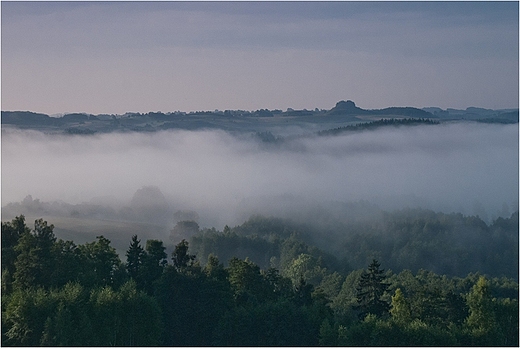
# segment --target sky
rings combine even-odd
[[[495,109],[518,108],[519,86],[519,2],[145,2],[1,2],[1,110],[25,110],[50,114],[74,112],[121,114],[127,112],[219,110],[234,109],[249,110],[266,109],[331,109],[339,100],[353,100],[360,108],[373,109],[393,106],[436,107],[464,109],[471,106]]]

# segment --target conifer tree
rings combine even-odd
[[[126,267],[128,273],[131,278],[137,281],[139,277],[140,268],[142,264],[144,251],[140,244],[140,240],[137,239],[137,235],[132,236],[132,241],[129,248],[126,253],[127,258]]]
[[[142,264],[139,273],[143,284],[142,284],[147,293],[151,295],[153,292],[153,284],[162,274],[167,264],[167,255],[162,241],[158,240],[147,240],[145,250],[142,255]]]
[[[384,271],[379,269],[380,265],[378,261],[374,259],[368,268],[368,271],[363,273],[360,278],[357,288],[357,296],[356,296],[358,305],[354,306],[355,309],[360,310],[359,317],[362,321],[369,313],[379,317],[383,316],[389,312],[390,307],[388,303],[381,298],[390,285],[384,282],[385,278]]]

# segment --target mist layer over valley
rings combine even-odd
[[[519,2],[441,2],[259,1],[255,2],[123,1],[5,1],[1,3],[2,76],[0,213],[1,217],[1,346],[280,347],[504,346],[519,347],[519,165]]]
[[[242,223],[254,214],[287,218],[304,223],[323,222],[325,215],[331,227],[342,221],[367,218],[379,210],[392,211],[405,208],[420,208],[449,213],[458,212],[467,215],[477,215],[488,223],[500,216],[507,217],[518,208],[518,125],[498,125],[460,122],[408,127],[387,127],[374,130],[327,136],[287,137],[281,142],[266,142],[250,133],[232,133],[216,130],[187,131],[183,130],[82,136],[50,135],[35,131],[4,130],[2,136],[2,220],[6,221],[22,213],[30,219],[44,216],[57,226],[58,236],[60,224],[52,216],[66,218],[70,229],[66,237],[82,230],[80,219],[97,220],[98,234],[116,234],[128,229],[128,225],[117,225],[118,222],[144,223],[140,228],[142,237],[167,240],[170,231],[177,221],[194,220],[203,228],[233,226]]]

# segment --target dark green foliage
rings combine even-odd
[[[364,319],[367,315],[371,314],[377,317],[382,317],[386,315],[390,308],[389,304],[382,297],[388,289],[389,285],[385,280],[384,270],[379,269],[380,265],[378,261],[374,259],[371,264],[370,264],[366,273],[361,274],[358,284],[356,288],[357,294],[357,305],[355,309],[360,311],[359,315],[360,319]]]
[[[7,252],[2,265],[2,346],[212,346],[314,346],[318,345],[395,346],[518,346],[518,284],[513,278],[490,278],[472,272],[463,278],[447,276],[424,270],[395,273],[381,270],[379,262],[374,259],[367,269],[343,273],[331,270],[320,252],[298,239],[298,234],[279,227],[276,223],[257,229],[256,238],[276,246],[279,252],[270,263],[283,264],[285,268],[262,267],[249,259],[231,258],[226,267],[215,254],[209,253],[204,267],[197,263],[186,239],[179,243],[172,255],[173,265],[168,265],[163,242],[149,239],[144,250],[136,236],[132,237],[125,268],[108,239],[100,236],[93,242],[77,246],[71,241],[56,240],[52,226],[41,220],[36,220],[34,230],[28,230],[22,216],[2,225],[2,249]],[[491,228],[500,235],[513,228],[515,217],[514,213],[511,219],[497,219]],[[225,227],[223,235],[254,239],[247,235],[248,229],[232,229]],[[433,221],[415,224],[432,234],[442,228]],[[478,230],[486,229],[479,218],[463,220]],[[275,238],[268,228],[278,229],[284,237]],[[249,227],[262,226],[263,221],[251,221]]]
[[[34,230],[27,233],[21,233],[18,243],[13,250],[18,254],[15,263],[14,281],[13,283],[15,287],[22,289],[39,285],[48,288],[53,285],[53,273],[57,265],[55,256],[53,252],[53,246],[56,240],[53,230],[54,226],[48,225],[46,221],[40,219],[35,221]]]
[[[155,284],[155,296],[162,310],[164,327],[163,345],[185,346],[189,345],[206,346],[211,344],[212,334],[220,317],[226,313],[233,305],[233,297],[231,288],[227,278],[227,273],[220,264],[218,259],[212,257],[212,263],[203,270],[198,265],[193,263],[194,258],[189,254],[188,243],[184,241],[178,244],[174,252],[174,261],[178,266],[166,266],[161,276]]]
[[[519,303],[517,299],[503,298],[494,300],[494,310],[496,314],[497,312],[496,319],[497,333],[498,339],[494,339],[497,345],[510,346],[519,346]]]
[[[140,282],[141,275],[142,271],[141,268],[143,263],[144,251],[140,244],[140,240],[137,239],[137,235],[133,235],[130,246],[126,253],[127,260],[126,265],[126,269],[130,277],[136,281],[136,282]]]
[[[192,265],[196,257],[195,255],[190,255],[188,252],[188,247],[189,243],[183,239],[180,243],[175,246],[175,249],[172,254],[172,258],[174,267],[179,271],[183,271],[188,267]]]
[[[248,303],[259,303],[269,290],[267,283],[262,275],[258,266],[249,260],[241,260],[235,257],[229,261],[229,266],[227,270],[228,274],[228,279],[234,294],[235,301],[241,305]]]
[[[312,240],[304,227],[279,218],[268,218],[260,216],[253,216],[243,224],[230,229],[227,225],[222,232],[211,229],[206,229],[191,239],[192,249],[200,261],[204,263],[210,253],[225,261],[235,257],[242,259],[248,258],[263,269],[274,267],[280,269],[283,273],[291,264],[293,260],[303,253],[308,254],[317,259],[320,258],[325,265],[336,270],[338,262],[335,257],[309,244]]]
[[[307,284],[303,276],[300,276],[300,278],[294,288],[294,292],[295,302],[299,305],[310,305],[312,302],[312,295],[313,287],[311,284]]]
[[[40,345],[61,346],[149,346],[159,345],[160,331],[162,327],[159,308],[154,299],[136,290],[135,283],[130,282],[123,285],[119,291],[115,291],[108,287],[95,289],[91,292],[85,290],[81,285],[69,283],[60,289],[54,290],[33,289],[24,291],[18,290],[10,297],[6,310],[3,314],[3,324],[9,327],[5,334],[7,338],[6,344],[13,345],[36,346]]]
[[[399,274],[389,277],[388,281],[393,284],[389,288],[394,289],[400,288],[408,304],[410,312],[410,320],[419,319],[428,324],[435,325],[445,328],[452,323],[460,326],[468,314],[465,301],[462,293],[466,290],[462,290],[453,277],[451,280],[444,276],[439,276],[433,273],[420,270],[415,277],[410,271],[404,271]]]
[[[15,265],[16,260],[20,252],[15,248],[19,242],[21,236],[30,233],[30,229],[26,226],[24,215],[21,215],[10,222],[2,223],[1,228],[1,258],[2,280],[2,291],[4,294],[9,293],[12,289],[13,276],[16,270]]]
[[[340,327],[338,335],[338,345],[359,346],[458,346],[456,330],[442,330],[438,328],[429,326],[419,321],[414,321],[402,327],[391,321],[379,319],[372,315],[368,315],[364,320],[348,327]]]
[[[96,344],[95,334],[91,320],[90,313],[89,296],[88,292],[84,290],[82,286],[76,283],[68,283],[60,290],[51,292],[48,296],[54,300],[55,307],[46,319],[44,325],[44,330],[40,342],[41,345],[57,346],[69,346],[92,345]]]
[[[91,294],[91,299],[93,310],[93,323],[94,329],[97,334],[97,345],[104,346],[151,346],[158,345],[160,341],[162,326],[160,313],[160,309],[155,299],[150,297],[136,289],[135,282],[129,281],[122,286],[119,291],[115,291],[108,287],[101,288]]]
[[[6,340],[7,345],[38,346],[41,340],[41,333],[43,332],[46,319],[50,314],[54,305],[53,300],[42,288],[37,290],[30,288],[22,290],[17,289],[11,294],[7,300],[3,297],[2,306],[2,324],[3,328],[2,332],[5,332]]]
[[[223,346],[318,346],[318,328],[315,324],[312,310],[297,305],[286,300],[272,302],[265,302],[251,308],[238,307],[221,318],[215,332],[214,345]]]
[[[243,258],[247,257],[261,267],[266,268],[270,266],[270,259],[278,255],[279,246],[277,240],[270,240],[256,236],[242,236],[233,231],[229,229],[222,233],[212,230],[207,230],[198,235],[194,236],[191,240],[194,251],[202,263],[206,261],[209,254],[213,254],[227,263],[232,257]]]
[[[147,240],[145,250],[142,256],[142,264],[140,276],[141,284],[148,294],[153,294],[153,284],[161,275],[167,263],[167,255],[162,241],[156,240]]]
[[[278,268],[283,273],[300,254],[308,254],[322,260],[322,266],[331,271],[346,272],[363,267],[373,259],[384,259],[388,268],[398,272],[407,269],[416,272],[420,269],[427,269],[439,274],[463,277],[470,273],[479,272],[495,277],[505,277],[518,279],[518,212],[513,213],[510,218],[499,218],[489,225],[478,217],[459,214],[448,214],[419,209],[407,209],[390,213],[381,212],[370,219],[366,218],[360,220],[348,219],[343,223],[327,226],[328,216],[322,211],[316,213],[317,224],[304,227],[285,220],[255,216],[239,226],[220,232],[214,229],[202,231],[191,239],[190,246],[201,262],[205,263],[210,252],[225,262],[235,256],[243,259],[247,257],[264,269],[272,266]],[[351,207],[342,207],[340,212],[347,214]],[[331,254],[324,252],[325,247]]]
[[[392,118],[390,119],[383,119],[376,121],[365,123],[360,123],[343,127],[341,127],[329,130],[321,131],[317,133],[320,136],[325,136],[336,135],[341,134],[345,132],[367,130],[372,130],[380,127],[389,126],[398,126],[421,125],[437,125],[440,123],[434,120],[423,118],[408,118],[398,119]]]
[[[30,229],[26,226],[25,221],[25,215],[21,215],[17,217],[10,222],[2,223],[1,228],[1,257],[2,269],[7,268],[11,274],[14,273],[14,263],[16,259],[17,254],[14,249],[22,235],[30,233]]]
[[[467,302],[469,310],[469,315],[465,322],[466,330],[468,330],[473,339],[474,344],[485,346],[493,345],[494,342],[490,341],[491,336],[496,336],[497,327],[496,318],[496,314],[494,310],[494,306],[488,281],[484,277],[480,277],[467,296]]]
[[[81,281],[85,284],[92,286],[118,285],[123,277],[122,274],[124,272],[121,261],[115,249],[110,246],[110,240],[102,236],[98,236],[97,241],[78,246],[79,251],[83,267]]]
[[[271,267],[265,271],[261,271],[264,279],[268,284],[268,291],[265,298],[271,300],[282,298],[286,298],[288,299],[293,298],[293,286],[291,280],[281,275],[278,269]]]
[[[52,286],[57,287],[63,286],[69,282],[78,282],[83,274],[84,269],[80,252],[77,246],[71,241],[64,241],[60,239],[55,242],[52,248],[53,252],[53,257],[56,259],[55,264],[59,265],[53,269],[52,282]]]
[[[224,268],[223,264],[221,264],[218,258],[212,254],[211,253],[208,257],[208,261],[205,266],[204,268],[204,272],[208,278],[217,280],[218,281],[222,281],[226,280],[227,276],[227,272]]]
[[[464,216],[460,214],[447,214],[418,209],[407,209],[390,213],[383,213],[381,219],[374,219],[371,223],[347,225],[341,239],[335,243],[343,247],[338,250],[338,257],[344,256],[347,262],[354,267],[360,268],[373,258],[384,259],[389,268],[398,271],[406,269],[416,272],[420,269],[427,269],[439,274],[463,277],[469,273],[478,272],[494,276],[503,276],[518,279],[518,211],[509,218],[499,218],[489,226],[477,216]]]
[[[226,313],[233,304],[232,294],[227,282],[213,278],[208,278],[201,272],[196,271],[179,273],[174,267],[168,265],[161,277],[157,282],[155,296],[162,309],[164,328],[163,344],[169,346],[184,346],[188,345],[201,346],[206,346],[211,344],[213,333],[220,317]]]

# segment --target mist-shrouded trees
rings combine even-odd
[[[173,229],[170,232],[170,240],[175,243],[180,240],[187,240],[199,232],[199,226],[197,222],[192,220],[188,220],[186,221],[181,221],[177,222]]]
[[[196,256],[188,253],[189,244],[184,238],[181,242],[176,245],[172,255],[173,266],[175,267],[177,271],[181,271],[185,270],[190,266],[192,266]]]
[[[2,346],[9,346],[243,346],[395,346],[518,346],[518,284],[514,279],[470,273],[464,277],[450,277],[425,270],[392,272],[381,270],[378,260],[372,260],[367,269],[342,270],[323,253],[299,239],[303,235],[288,231],[277,223],[265,224],[258,218],[249,224],[258,234],[248,236],[244,230],[227,227],[223,241],[230,242],[261,239],[258,245],[268,246],[268,263],[284,267],[261,266],[247,257],[222,260],[215,254],[208,253],[201,264],[187,239],[177,243],[169,256],[161,240],[147,240],[144,248],[136,235],[131,236],[124,264],[108,238],[99,235],[95,241],[79,245],[55,238],[53,226],[42,220],[36,220],[34,229],[28,229],[22,216],[2,225],[2,251],[6,253],[2,260]],[[215,239],[200,250],[211,251],[210,246],[218,246],[218,231],[213,230],[207,235]],[[510,229],[509,220],[497,221],[503,231]],[[280,236],[267,231],[272,227],[281,232]],[[430,224],[428,232],[438,228]],[[214,248],[217,253],[224,249]]]
[[[381,216],[365,223],[346,223],[343,227],[344,233],[333,239],[334,244],[329,243],[331,249],[337,249],[336,255],[343,258],[354,268],[361,268],[373,258],[384,260],[387,268],[396,271],[408,269],[414,272],[424,269],[430,270],[438,274],[463,277],[469,273],[478,271],[492,276],[505,276],[518,279],[518,262],[509,262],[518,259],[518,212],[513,213],[509,218],[498,218],[488,225],[477,216],[465,216],[459,213],[448,214],[419,209],[404,209],[399,211],[389,212],[382,212]]]
[[[133,220],[146,221],[157,224],[159,223],[164,224],[169,222],[171,214],[169,206],[164,196],[158,187],[152,186],[144,186],[135,192],[130,203],[130,209],[128,218]]]

